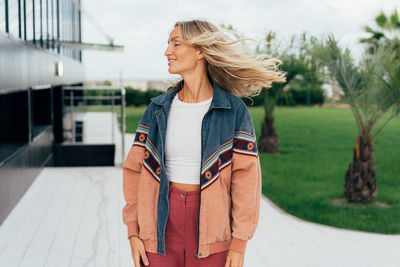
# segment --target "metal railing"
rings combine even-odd
[[[64,96],[64,100],[68,103],[70,111],[71,128],[64,130],[72,132],[72,142],[75,142],[76,138],[76,130],[75,119],[77,111],[82,109],[86,111],[87,107],[98,108],[107,108],[111,107],[112,116],[115,112],[114,111],[116,105],[114,100],[120,99],[121,121],[121,158],[123,163],[125,152],[125,138],[126,124],[125,101],[126,91],[124,87],[102,86],[64,86],[63,89],[65,91],[70,91],[68,95]],[[85,95],[81,96],[73,95],[75,90],[82,91],[84,95],[88,90],[95,90],[99,91],[104,90],[111,90],[112,94],[108,96],[91,96]],[[103,104],[99,105],[92,105],[88,104],[86,100],[110,100],[111,103],[108,105]],[[115,143],[114,123],[114,119],[112,117],[111,121],[112,137],[112,142]],[[84,102],[76,106],[74,104],[76,100],[80,100]],[[115,90],[120,90],[121,94],[120,96],[114,94]]]

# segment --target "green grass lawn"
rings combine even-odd
[[[344,176],[352,157],[352,148],[355,144],[355,139],[357,131],[353,115],[349,108],[308,108],[304,107],[286,108],[278,107],[275,112],[275,123],[280,142],[280,155],[273,155],[260,153],[261,166],[263,174],[263,194],[287,212],[303,219],[319,223],[343,228],[382,233],[400,233],[400,118],[394,118],[378,136],[375,145],[375,161],[378,189],[377,201],[388,204],[388,208],[382,208],[375,205],[349,205],[343,206],[332,203],[334,198],[344,198],[343,188],[345,180]],[[261,123],[264,115],[262,107],[250,108],[257,135],[261,135]]]
[[[352,156],[352,148],[355,144],[355,139],[357,131],[353,115],[349,108],[318,108],[296,107],[277,107],[275,111],[275,124],[280,142],[279,155],[260,153],[261,166],[263,175],[263,193],[276,204],[289,213],[306,220],[343,228],[382,233],[400,234],[400,117],[393,119],[378,136],[375,145],[375,161],[378,189],[377,201],[385,203],[389,206],[384,208],[372,204],[364,205],[341,205],[333,203],[334,199],[343,198],[344,176]],[[127,108],[127,132],[134,133],[145,108]],[[261,124],[264,114],[263,107],[249,107],[255,128],[257,137],[261,134]]]

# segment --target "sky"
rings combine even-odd
[[[366,25],[374,27],[374,19],[382,10],[387,14],[396,9],[400,12],[400,4],[398,0],[283,0],[279,1],[271,0],[204,0],[200,1],[184,0],[177,0],[173,1],[163,0],[154,1],[148,0],[114,0],[110,1],[100,0],[82,0],[82,37],[84,42],[107,44],[105,33],[114,39],[114,44],[124,46],[124,52],[116,52],[83,50],[83,61],[86,71],[86,80],[164,80],[179,77],[168,72],[168,62],[164,54],[167,47],[168,36],[175,22],[180,20],[205,19],[218,26],[221,24],[230,25],[245,37],[263,40],[268,31],[274,31],[280,40],[286,40],[294,34],[300,34],[304,32],[320,37],[333,33],[344,47],[349,47],[356,58],[360,56],[362,47],[358,42],[360,38],[367,37],[363,29]],[[100,32],[95,25],[102,27]]]

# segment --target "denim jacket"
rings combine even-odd
[[[261,186],[261,170],[254,127],[248,108],[241,99],[220,87],[212,78],[213,97],[209,108],[202,119],[201,138],[201,170],[199,174],[200,180],[200,206],[199,211],[197,252],[194,256],[196,260],[206,257],[211,254],[230,249],[241,252],[245,252],[247,241],[252,238],[258,225],[260,204]],[[141,119],[130,151],[123,165],[123,191],[126,203],[122,210],[123,220],[128,229],[128,237],[137,236],[142,239],[146,251],[166,255],[165,244],[165,230],[169,212],[169,203],[168,199],[169,183],[165,167],[165,139],[168,115],[174,95],[183,87],[183,80],[179,86],[170,88],[162,94],[152,98]]]

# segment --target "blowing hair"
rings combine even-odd
[[[285,72],[279,71],[278,66],[283,63],[277,58],[272,57],[267,54],[258,54],[251,52],[249,48],[244,44],[243,40],[259,41],[249,38],[241,38],[233,39],[227,34],[231,33],[235,34],[234,30],[220,29],[208,21],[194,19],[196,20],[182,21],[176,22],[173,28],[179,27],[180,31],[180,37],[183,43],[190,45],[204,52],[207,74],[219,85],[225,90],[239,97],[250,97],[259,95],[263,88],[271,88],[273,82],[286,82]],[[183,80],[174,83],[169,89],[180,85]]]

